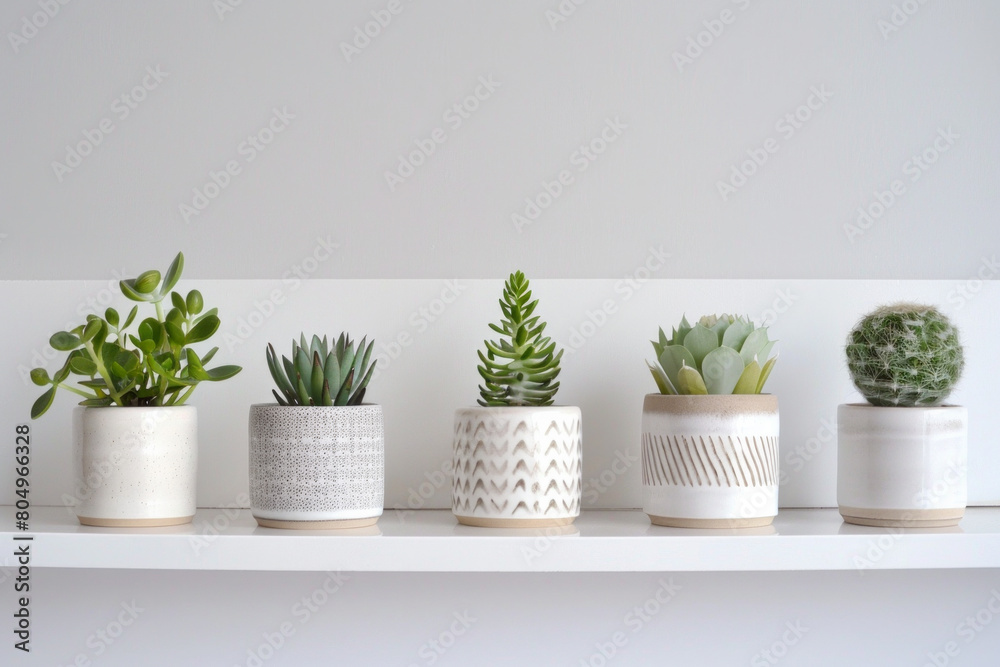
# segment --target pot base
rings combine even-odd
[[[567,526],[573,523],[575,517],[561,518],[544,518],[536,519],[473,517],[456,515],[459,524],[478,527],[497,528],[537,528]]]
[[[376,525],[378,517],[355,519],[309,521],[279,520],[267,519],[255,516],[255,519],[259,526],[269,528],[301,530],[331,530],[361,528]]]
[[[918,528],[927,528],[950,527],[958,525],[964,515],[964,508],[899,510],[863,508],[840,506],[839,510],[844,522],[856,525],[879,527]]]
[[[181,525],[191,523],[194,515],[182,517],[150,518],[142,519],[118,519],[100,518],[77,516],[78,520],[81,525],[102,527],[160,527]]]
[[[714,519],[683,518],[648,515],[652,524],[660,526],[686,528],[731,529],[764,527],[772,524],[774,516],[748,518]]]

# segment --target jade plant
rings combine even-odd
[[[215,308],[205,311],[202,294],[197,290],[190,290],[186,296],[172,290],[180,278],[184,264],[183,254],[179,252],[164,275],[155,270],[145,271],[136,278],[120,281],[120,290],[129,300],[152,305],[156,315],[144,319],[132,330],[140,306],[135,305],[124,319],[115,308],[106,308],[103,318],[93,313],[87,316],[86,322],[70,330],[56,333],[49,339],[53,349],[69,353],[62,367],[51,378],[44,368],[34,368],[29,376],[36,385],[49,387],[35,402],[31,410],[31,418],[39,418],[52,406],[58,388],[83,396],[80,405],[94,407],[178,406],[184,404],[201,381],[224,381],[242,370],[239,366],[227,365],[205,368],[219,348],[213,348],[201,356],[190,346],[210,339],[221,325]],[[172,307],[165,312],[163,303],[169,296]],[[69,379],[76,375],[75,384]]]
[[[854,385],[871,404],[876,406],[925,407],[940,405],[948,396],[961,375],[964,367],[964,356],[957,329],[946,316],[932,306],[907,303],[900,303],[878,308],[861,319],[848,336],[846,351],[849,371]]]
[[[657,364],[647,363],[661,394],[760,394],[778,357],[768,357],[776,341],[769,340],[766,327],[757,327],[746,318],[724,314],[704,316],[692,327],[684,316],[668,340],[661,327],[657,341],[652,341]]]
[[[482,364],[477,367],[485,383],[479,386],[481,397],[477,402],[483,406],[546,406],[552,404],[560,383],[555,380],[559,373],[563,350],[556,351],[556,344],[543,334],[546,325],[534,312],[539,300],[532,300],[528,280],[520,270],[511,274],[505,283],[502,297],[499,302],[504,317],[499,324],[489,323],[490,328],[501,335],[499,341],[484,340],[485,350],[477,351]]]
[[[370,364],[374,341],[367,343],[364,337],[355,350],[354,343],[346,333],[341,333],[332,349],[325,335],[322,340],[314,334],[309,343],[301,333],[299,342],[293,340],[291,358],[282,356],[280,362],[272,345],[268,343],[266,355],[271,375],[280,392],[271,390],[280,406],[355,406],[361,404],[376,364],[375,360]]]

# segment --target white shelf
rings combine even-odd
[[[959,527],[947,529],[897,530],[853,526],[842,523],[836,509],[782,510],[771,528],[730,531],[670,529],[650,525],[645,515],[637,511],[587,511],[567,531],[481,529],[458,525],[448,510],[428,510],[409,513],[387,510],[376,527],[349,531],[290,531],[258,528],[248,510],[199,510],[191,525],[152,529],[113,529],[80,526],[65,508],[32,508],[30,533],[12,532],[14,508],[4,506],[0,511],[3,544],[10,545],[13,537],[33,536],[31,566],[46,568],[161,569],[180,570],[474,572],[782,571],[873,569],[927,569],[1000,568],[1000,508],[970,508]],[[14,566],[13,548],[4,548],[3,566]]]

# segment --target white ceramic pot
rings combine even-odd
[[[383,512],[384,494],[384,429],[382,406],[375,404],[352,406],[280,406],[274,403],[251,405],[249,417],[249,462],[251,511],[260,526],[275,528],[311,529],[355,528],[374,525]]]
[[[582,490],[582,421],[580,408],[571,406],[546,406],[542,407],[474,407],[457,410],[455,415],[453,500],[452,509],[459,522],[466,525],[491,527],[524,528],[569,525],[580,513]]]
[[[178,525],[190,522],[196,509],[197,462],[198,456],[197,410],[192,406],[171,407],[76,407],[73,413],[76,489],[76,513],[81,524],[98,526],[133,527]]]
[[[904,527],[936,527],[957,525],[963,516],[967,501],[967,409],[959,406],[919,407],[878,407],[867,404],[843,404],[838,408],[838,503],[840,512],[846,522],[862,525]]]
[[[649,394],[644,399],[642,422],[642,474],[645,511],[655,525],[694,528],[745,528],[769,525],[778,512],[778,459],[779,415],[777,398],[772,395],[671,395]]]

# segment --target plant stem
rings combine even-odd
[[[115,386],[100,356],[96,354],[91,341],[85,341],[84,346],[97,368],[98,372],[105,381],[107,390],[112,399],[117,405],[122,406],[123,404],[120,393],[115,390]]]

